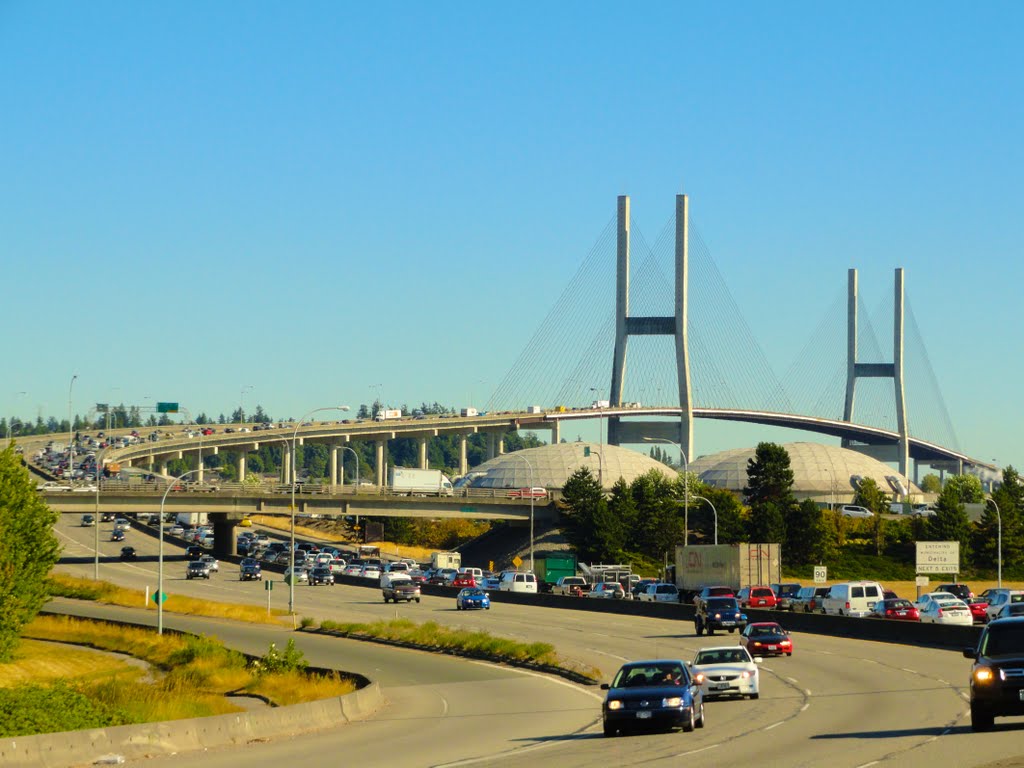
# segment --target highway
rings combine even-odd
[[[222,754],[174,757],[175,765],[266,765],[342,754],[347,762],[398,760],[405,766],[506,765],[522,759],[541,766],[674,765],[687,756],[721,765],[845,766],[858,768],[879,763],[903,766],[975,766],[1020,755],[1024,720],[1000,718],[992,734],[971,733],[965,697],[969,662],[956,652],[795,633],[796,650],[792,658],[766,659],[762,666],[762,695],[758,701],[716,701],[706,704],[707,727],[701,731],[604,739],[599,733],[600,691],[541,676],[422,653],[299,633],[295,640],[312,663],[357,671],[381,682],[391,706],[373,721],[281,742],[257,744]],[[399,616],[491,631],[497,635],[553,643],[562,654],[602,668],[608,680],[622,660],[652,657],[691,658],[699,647],[735,642],[735,636],[694,637],[691,623],[498,603],[489,612],[457,613],[451,600],[426,596],[421,604],[384,605],[377,589],[342,586],[296,588],[298,615],[343,620],[372,620]],[[184,581],[182,563],[170,562],[165,575],[166,591],[265,606],[263,584],[237,581],[230,565],[210,581]],[[285,640],[285,631],[164,615],[168,625],[211,631],[239,649],[262,654],[272,639]],[[101,578],[136,588],[155,584],[155,562],[101,564]],[[92,529],[72,526],[66,516],[57,528],[69,557],[91,556]],[[127,540],[144,555],[156,552],[156,540],[134,531]],[[58,566],[60,570],[90,577],[93,564]],[[287,589],[272,592],[277,608],[286,605]],[[101,551],[114,554],[122,545],[103,541]]]

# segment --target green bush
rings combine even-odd
[[[123,725],[132,722],[126,713],[118,709],[107,709],[61,681],[51,686],[27,685],[0,689],[0,737],[4,738],[29,734],[50,733]]]
[[[253,663],[254,670],[259,674],[304,671],[308,665],[304,658],[304,654],[295,647],[294,639],[290,638],[284,650],[278,650],[275,643],[270,644],[267,654]]]
[[[312,627],[315,623],[315,619],[311,617],[303,617],[300,621],[300,626],[304,629]]]

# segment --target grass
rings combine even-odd
[[[601,671],[589,666],[565,660],[557,655],[552,645],[538,642],[526,643],[494,636],[487,632],[446,627],[433,622],[418,624],[406,618],[370,623],[344,623],[325,620],[320,623],[320,629],[347,637],[384,640],[408,644],[425,650],[450,652],[468,656],[481,657],[504,663],[526,663],[534,665],[553,667],[576,674],[594,681],[601,679]]]
[[[153,630],[63,616],[38,616],[25,630],[23,644],[14,663],[0,667],[0,687],[6,685],[8,690],[34,682],[33,701],[39,699],[39,683],[49,684],[41,690],[52,695],[42,703],[58,711],[66,699],[75,703],[82,694],[96,710],[94,721],[103,724],[152,722],[206,716],[242,711],[226,694],[245,693],[263,696],[276,705],[285,705],[344,695],[356,689],[354,683],[340,674],[313,676],[294,670],[270,673],[261,671],[240,654],[226,648],[214,638],[173,634],[157,635]],[[58,655],[37,640],[58,641],[128,654],[151,664],[152,672],[125,665],[122,660],[78,650],[63,650]],[[67,725],[55,711],[49,721],[42,717],[22,718],[20,733],[62,731]]]
[[[143,607],[155,610],[155,605],[146,599],[145,591],[121,587],[107,582],[75,577],[53,572],[49,579],[50,595],[85,600],[128,607]],[[226,603],[177,595],[169,594],[163,606],[167,612],[227,619],[252,623],[282,624],[287,612],[279,609],[275,610],[268,616],[266,609],[261,606]]]

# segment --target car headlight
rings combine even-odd
[[[742,679],[748,679],[752,676],[750,671],[743,671],[740,675],[741,680]]]
[[[697,673],[694,678],[695,683],[699,685],[703,683],[705,676],[703,673]]]
[[[715,621],[716,620],[720,620],[721,619],[721,615],[720,613],[716,613],[714,616]]]
[[[682,706],[682,701],[681,697],[670,697],[662,699],[662,706],[673,708]]]
[[[989,667],[978,667],[974,673],[974,678],[975,682],[984,684],[992,682],[997,675],[1001,681],[1006,679],[1002,669],[996,670]]]
[[[622,708],[622,702],[618,700],[611,700],[607,702],[607,708],[610,710],[618,710]]]

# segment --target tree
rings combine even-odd
[[[958,501],[963,504],[973,503],[972,504],[982,503],[984,499],[984,492],[979,478],[973,475],[966,474],[962,474],[951,477],[947,480],[943,491],[948,491],[953,494]]]
[[[563,516],[563,533],[576,550],[580,558],[592,562],[615,558],[621,550],[624,533],[618,525],[618,518],[613,514],[596,478],[587,467],[581,467],[569,477],[563,490],[563,503],[568,507]]]
[[[749,460],[747,468],[748,481],[743,493],[750,510],[749,536],[751,541],[784,543],[786,538],[786,519],[791,516],[797,503],[792,491],[794,477],[788,453],[782,446],[774,443],[763,442],[758,444],[754,457]]]
[[[1001,519],[1002,543],[1002,559],[1004,568],[1017,568],[1024,563],[1024,532],[1022,528],[1021,510],[1024,503],[1024,484],[1013,466],[1004,469],[1002,483],[986,504],[983,513],[972,538],[972,547],[976,564],[988,568],[995,568],[998,561],[999,523]]]
[[[936,504],[935,515],[929,519],[928,531],[932,541],[958,541],[960,545],[960,559],[962,564],[972,561],[970,547],[972,527],[965,510],[962,494],[965,485],[954,483],[950,480],[944,488]]]
[[[941,492],[942,488],[942,484],[940,478],[936,475],[931,473],[924,476],[920,482],[919,486],[924,493],[933,494],[937,494]]]
[[[834,542],[825,541],[832,535],[825,523],[822,511],[814,501],[806,499],[800,503],[794,505],[785,521],[786,536],[784,544],[786,562],[793,565],[801,565],[823,562],[824,556],[834,548]]]
[[[871,521],[871,528],[877,555],[881,555],[885,547],[885,520],[882,513],[888,512],[889,496],[882,491],[873,478],[868,477],[861,480],[854,496],[853,503],[864,507],[873,512],[874,516]]]
[[[0,455],[0,662],[10,661],[17,646],[21,629],[33,619],[48,598],[45,579],[60,555],[60,547],[53,531],[58,516],[35,490],[33,481],[11,444]]]

